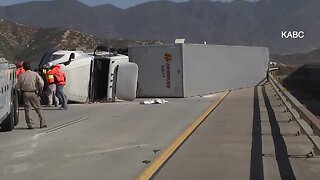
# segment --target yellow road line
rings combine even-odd
[[[205,119],[222,101],[229,93],[231,91],[227,91],[216,101],[199,117],[174,141],[150,164],[137,178],[137,180],[147,180],[151,178],[159,169],[169,158],[176,150],[191,134]]]

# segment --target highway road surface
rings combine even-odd
[[[101,179],[113,179],[117,180],[126,179],[135,179],[162,150],[173,140],[178,136],[196,119],[214,103],[223,93],[219,93],[211,96],[189,98],[185,99],[167,99],[169,104],[151,105],[141,105],[142,98],[132,102],[124,102],[92,104],[71,104],[66,111],[55,108],[45,109],[44,113],[48,126],[46,129],[38,129],[30,130],[26,129],[26,124],[24,120],[24,114],[22,110],[20,112],[20,124],[11,132],[0,132],[0,180],[33,180],[38,179],[45,180],[70,179],[85,180],[92,179],[96,180]],[[35,113],[33,112],[35,127],[39,126]]]
[[[316,180],[320,179],[320,158],[308,156],[313,147],[311,143],[305,135],[295,136],[299,128],[297,123],[288,119],[292,118],[289,113],[284,111],[285,107],[277,97],[269,83],[260,86],[235,90],[203,97],[168,99],[170,103],[157,105],[141,105],[142,98],[132,102],[122,102],[103,104],[73,104],[68,111],[60,111],[55,108],[43,110],[49,127],[44,129],[27,130],[22,113],[20,125],[12,132],[0,132],[0,180],[32,180],[36,179],[47,180],[86,180],[90,179],[99,180],[156,179],[162,180],[181,179],[185,180],[204,179],[227,180],[231,179],[244,180],[273,180],[284,179]]]

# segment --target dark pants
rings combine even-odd
[[[26,122],[28,127],[32,127],[33,125],[33,120],[30,118],[29,113],[31,107],[33,107],[38,115],[38,116],[40,120],[40,127],[45,125],[45,121],[42,115],[42,111],[40,101],[40,97],[34,92],[23,92],[23,98],[24,104],[25,116]]]
[[[63,91],[63,89],[64,85],[57,85],[56,90],[57,96],[59,99],[61,103],[63,108],[67,108],[68,107],[67,103],[68,101],[66,96]]]

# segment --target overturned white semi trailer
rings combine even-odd
[[[137,46],[129,47],[129,53],[130,61],[136,63],[139,67],[139,74],[137,92],[137,97],[188,97],[213,93],[247,87],[255,86],[266,78],[269,61],[269,53],[268,48],[260,47],[229,46],[219,45],[197,44],[175,44],[173,45],[163,45]]]

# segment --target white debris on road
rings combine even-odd
[[[140,103],[141,104],[147,105],[152,104],[162,104],[169,103],[167,100],[163,99],[148,99],[150,100],[146,100]]]

